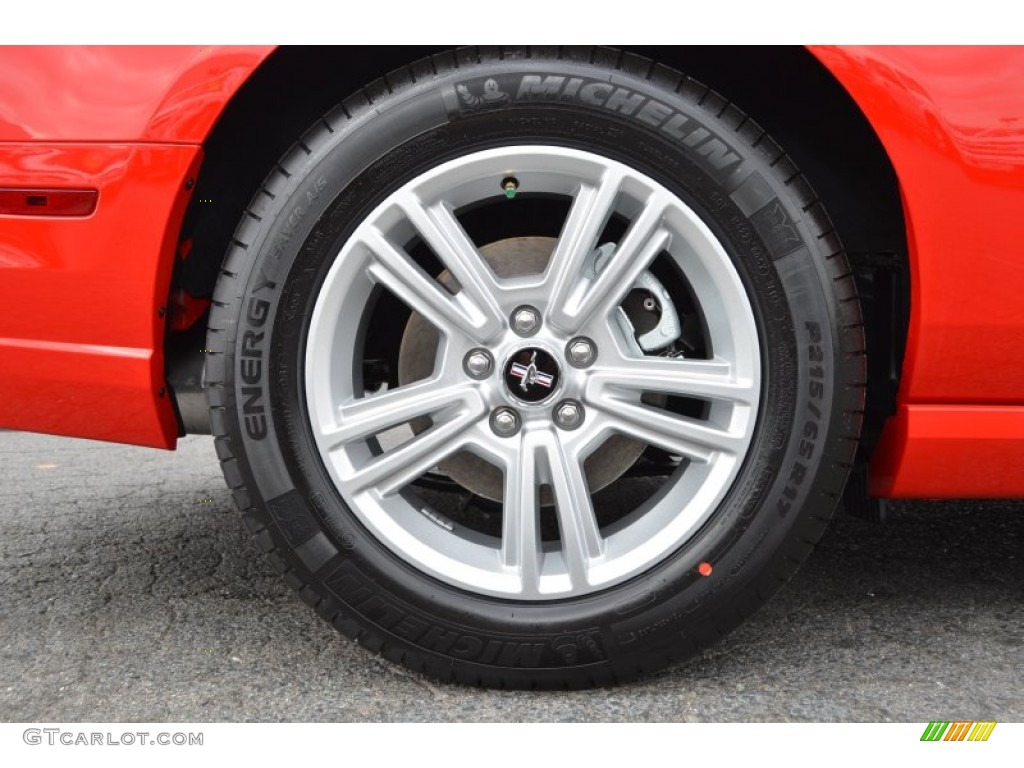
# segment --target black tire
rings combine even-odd
[[[624,681],[677,661],[716,641],[752,613],[789,579],[819,539],[844,487],[859,435],[865,376],[863,325],[850,268],[824,209],[791,161],[757,124],[716,93],[681,74],[641,58],[604,49],[502,52],[472,49],[434,57],[402,69],[354,94],[305,133],[272,170],[237,228],[217,285],[210,320],[207,376],[213,431],[226,480],[260,549],[309,605],[341,632],[393,661],[440,679],[500,687],[579,687]],[[684,546],[646,573],[594,594],[552,602],[515,602],[461,590],[416,570],[370,534],[341,498],[319,458],[306,416],[302,368],[305,337],[317,291],[339,242],[389,192],[428,167],[471,150],[514,142],[585,148],[640,169],[688,202],[725,245],[754,306],[762,353],[762,394],[752,446],[726,498]],[[509,97],[501,103],[472,105],[459,91],[477,94],[489,78]],[[612,84],[589,103],[564,87],[572,79]],[[710,576],[700,574],[704,563],[714,564]]]

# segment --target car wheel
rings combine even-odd
[[[582,686],[625,680],[687,656],[736,626],[784,583],[817,540],[843,488],[859,433],[865,366],[860,311],[846,260],[821,204],[786,155],[749,117],[697,82],[645,60],[601,49],[539,50],[453,52],[396,72],[345,101],[302,136],[268,176],[238,227],[215,292],[209,331],[208,383],[212,422],[224,473],[257,543],[308,603],[340,631],[394,661],[443,679],[510,687]]]

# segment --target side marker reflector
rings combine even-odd
[[[22,189],[0,188],[0,215],[59,216],[87,216],[93,213],[97,205],[98,191],[93,189]]]

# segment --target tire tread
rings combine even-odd
[[[275,527],[244,483],[226,417],[233,331],[226,317],[244,288],[239,277],[258,232],[268,224],[261,210],[288,192],[300,170],[345,131],[346,125],[363,118],[381,99],[462,68],[517,57],[541,58],[537,49],[466,48],[429,56],[385,75],[352,94],[318,120],[280,159],[254,194],[232,238],[212,298],[208,346],[222,362],[208,371],[211,424],[222,472],[254,543],[303,600],[340,632],[363,647],[440,680],[499,687],[553,687],[510,670],[482,676],[476,668],[418,652],[407,647],[389,646],[384,636],[349,619],[329,593],[322,592],[293,569],[275,543]],[[543,52],[543,58],[602,66],[649,81],[722,120],[742,142],[762,156],[792,194],[813,237],[829,241],[829,253],[820,263],[834,289],[838,356],[837,380],[858,382],[856,386],[837,388],[836,397],[842,399],[835,411],[848,417],[833,419],[831,444],[848,444],[848,457],[835,457],[819,472],[817,495],[823,504],[803,518],[775,554],[774,568],[768,568],[742,606],[726,606],[685,639],[690,656],[717,642],[787,582],[820,538],[843,491],[858,441],[865,400],[866,350],[863,320],[854,280],[839,239],[806,177],[756,121],[705,84],[651,59],[604,47],[560,47]],[[665,648],[659,657],[625,667],[612,663],[566,680],[554,687],[593,687],[627,682],[661,669],[678,658],[679,648]]]

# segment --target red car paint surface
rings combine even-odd
[[[165,143],[201,144],[226,104],[272,49],[268,47],[174,47],[71,46],[63,47],[5,47],[0,54],[0,142],[47,141]]]
[[[229,100],[271,50],[267,48],[131,47],[32,47],[0,50],[0,188],[91,188],[100,191],[96,212],[86,217],[0,216],[0,426],[170,448],[176,445],[177,425],[164,380],[164,313],[179,228],[201,158],[201,143]]]
[[[177,423],[165,388],[163,312],[181,221],[201,159],[203,141],[232,96],[270,54],[269,47],[9,48],[0,51],[0,188],[59,188],[99,190],[96,212],[83,217],[0,216],[0,426],[164,447],[174,447]],[[852,96],[874,128],[897,173],[904,202],[912,279],[911,321],[897,414],[888,424],[871,463],[871,490],[881,496],[1024,496],[1024,345],[1018,343],[1024,328],[1024,260],[1018,256],[1024,228],[1024,49],[998,48],[815,47],[810,50]]]
[[[912,274],[911,318],[897,417],[889,423],[872,461],[872,492],[881,496],[1024,496],[1024,346],[1020,342],[1024,324],[1024,260],[1020,256],[1024,227],[1024,49],[939,47],[814,48],[814,52],[850,93],[874,127],[895,168],[902,191]]]

